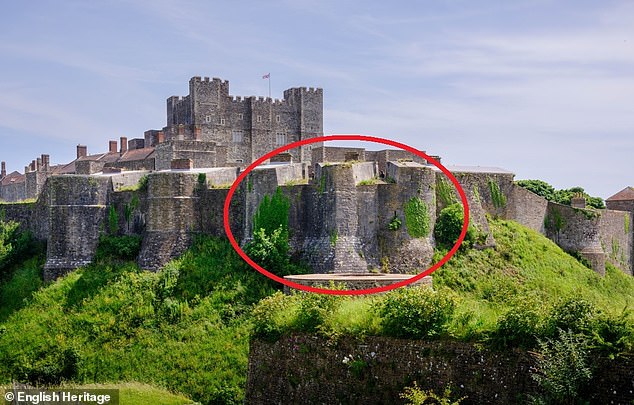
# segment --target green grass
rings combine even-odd
[[[12,275],[4,280],[0,281],[0,322],[5,321],[10,314],[27,305],[33,293],[39,289],[43,284],[41,276],[41,269],[45,260],[44,252],[42,250],[33,257],[13,266],[13,269],[8,272]]]
[[[634,278],[608,264],[605,277],[601,277],[564,252],[547,238],[516,223],[491,219],[491,229],[497,242],[496,249],[463,249],[433,275],[435,288],[440,295],[434,299],[453,303],[438,318],[442,325],[419,326],[430,330],[413,330],[412,336],[432,336],[506,346],[534,347],[538,339],[556,336],[560,327],[578,328],[582,332],[592,335],[598,349],[614,353],[631,350],[634,344]],[[414,302],[435,297],[409,296],[396,291],[378,296],[355,298],[334,296],[325,306],[306,293],[261,302],[255,312],[256,334],[268,339],[290,332],[317,332],[329,337],[377,335],[393,336],[395,322],[381,317],[411,310],[412,320],[416,320],[419,314],[434,315],[426,312],[425,305],[418,309],[411,308]],[[591,320],[586,325],[566,314],[569,305]],[[302,319],[307,313],[315,316],[308,330]],[[436,260],[444,255],[446,251],[437,251]],[[383,310],[390,301],[393,309],[387,311]],[[512,337],[505,328],[511,328]]]
[[[457,335],[463,335],[490,330],[495,324],[498,316],[516,303],[528,300],[545,309],[566,297],[579,297],[589,301],[611,316],[617,316],[627,308],[634,311],[634,278],[608,264],[605,277],[601,277],[564,252],[551,241],[536,232],[509,221],[491,220],[491,228],[497,243],[496,249],[470,250],[459,253],[434,274],[434,284],[438,287],[445,286],[459,293],[460,299],[456,319],[470,319],[466,324],[455,323],[451,325]],[[634,323],[634,316],[630,313],[629,319]],[[439,252],[439,257],[446,252]]]
[[[253,303],[273,292],[272,283],[265,277],[245,266],[227,242],[210,238],[199,238],[192,249],[158,273],[140,271],[134,263],[121,264],[104,261],[76,270],[63,278],[34,292],[25,306],[20,298],[6,304],[6,320],[0,324],[0,382],[5,384],[15,380],[46,385],[108,383],[122,381],[137,381],[184,393],[193,400],[205,403],[242,403],[246,378],[248,343],[251,328],[250,309]]]
[[[119,405],[145,405],[149,404],[158,405],[186,405],[195,404],[195,402],[181,394],[175,394],[165,389],[141,383],[137,383],[127,382],[129,383],[107,384],[86,384],[82,385],[70,384],[65,384],[60,387],[55,387],[61,389],[84,390],[119,390]],[[13,388],[9,385],[0,387],[0,396],[3,397],[5,393]]]
[[[141,271],[134,263],[101,259],[50,284],[41,284],[39,276],[44,253],[15,265],[0,286],[0,385],[16,380],[52,386],[66,385],[116,384],[122,381],[140,382],[121,389],[130,398],[121,403],[187,403],[189,399],[203,403],[243,403],[247,370],[248,342],[254,333],[271,338],[294,331],[308,331],[332,337],[386,335],[384,317],[398,312],[398,305],[407,305],[414,320],[430,306],[425,304],[415,308],[417,294],[404,294],[402,290],[386,294],[359,298],[302,294],[283,296],[268,279],[246,266],[225,240],[201,236],[189,251],[157,273]],[[634,278],[611,266],[607,267],[606,277],[601,278],[542,236],[510,221],[491,220],[491,228],[498,245],[495,249],[461,251],[433,276],[437,295],[419,295],[424,299],[450,302],[445,313],[439,314],[434,337],[488,343],[499,341],[501,326],[529,325],[528,332],[551,336],[555,326],[576,322],[566,318],[569,297],[588,301],[577,308],[597,308],[586,318],[597,322],[594,331],[603,331],[602,339],[614,331],[624,339],[602,342],[612,353],[631,349],[633,338],[622,331],[634,328],[634,319],[631,310],[634,305]],[[521,335],[510,343],[519,345],[535,343]],[[386,297],[392,297],[390,310],[385,310]],[[168,392],[184,393],[183,398]]]

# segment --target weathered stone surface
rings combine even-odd
[[[91,262],[94,256],[106,214],[107,195],[111,180],[107,177],[75,176],[57,176],[49,178],[49,235],[47,245],[47,259],[44,269],[44,279],[53,279],[66,272]]]
[[[361,341],[350,338],[339,339],[336,344],[322,337],[303,335],[286,336],[274,343],[255,340],[251,342],[245,403],[252,404],[334,404],[338,403],[379,404],[400,403],[399,393],[416,381],[420,388],[442,394],[447,386],[451,384],[453,397],[466,397],[463,404],[505,404],[523,403],[531,395],[539,395],[540,389],[530,375],[535,372],[535,360],[529,353],[518,350],[494,351],[469,343],[442,341],[431,342],[374,337],[366,337]],[[581,390],[581,394],[597,404],[627,404],[634,400],[634,357],[628,356],[612,360],[605,358],[596,359],[592,380]]]

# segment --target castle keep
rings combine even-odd
[[[45,277],[51,279],[92,261],[101,233],[136,234],[144,238],[138,262],[145,269],[156,270],[190,246],[192,236],[198,233],[224,236],[222,212],[228,189],[242,170],[261,155],[291,142],[323,135],[323,90],[297,87],[285,91],[283,99],[230,96],[228,81],[196,77],[189,81],[189,96],[168,98],[166,127],[146,131],[143,137],[109,142],[107,152],[90,155],[84,145],[77,145],[76,159],[64,165],[51,165],[49,155],[42,155],[25,167],[24,173],[7,172],[3,162],[0,177],[0,210],[7,219],[16,220],[48,244]],[[446,176],[423,159],[401,150],[368,151],[362,148],[337,148],[314,144],[282,154],[252,171],[233,196],[230,215],[232,233],[243,242],[252,238],[253,216],[264,197],[280,190],[290,201],[289,222],[292,252],[307,261],[316,272],[362,273],[367,272],[417,273],[429,266],[434,249],[433,226],[437,213],[448,204]],[[552,203],[514,184],[513,173],[497,168],[447,166],[461,184],[468,198],[472,222],[484,236],[483,246],[495,246],[495,240],[489,231],[487,215],[511,219],[546,235],[564,249],[584,256],[598,273],[604,273],[606,259],[632,275],[634,251],[634,191],[628,188],[607,200],[608,210],[595,210]],[[423,232],[407,221],[412,201],[424,208],[431,227]]]

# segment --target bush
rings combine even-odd
[[[268,235],[281,228],[281,233],[288,238],[288,225],[290,204],[290,200],[282,192],[280,188],[278,188],[273,196],[270,197],[266,194],[257,209],[253,219],[253,226],[254,232],[263,229]]]
[[[587,206],[592,208],[603,209],[605,208],[605,202],[599,197],[593,197],[587,194],[582,187],[574,187],[567,189],[556,190],[549,184],[540,180],[518,180],[516,184],[550,201],[552,201],[566,205],[571,205],[571,201],[574,196],[580,194],[585,198]]]
[[[621,315],[614,317],[603,315],[598,316],[594,323],[593,332],[593,345],[600,351],[606,353],[610,356],[614,356],[614,354],[623,352],[630,351],[634,348],[634,324],[629,319],[630,315],[626,310]]]
[[[454,299],[444,291],[435,291],[425,287],[412,287],[410,288],[403,288],[387,293],[384,300],[380,302],[378,312],[381,318],[383,332],[387,335],[396,337],[417,338],[438,336],[444,332],[444,327],[451,319],[454,313],[455,303]]]
[[[449,247],[453,246],[460,236],[463,227],[464,211],[462,205],[457,202],[442,209],[437,219],[434,234],[437,244],[442,246]],[[469,226],[465,237],[463,241],[462,246],[468,247],[472,246],[476,239],[476,230],[471,226]]]
[[[531,348],[536,346],[538,337],[542,335],[544,327],[545,314],[539,311],[539,303],[533,300],[529,300],[523,299],[517,304],[513,306],[500,317],[497,323],[497,328],[492,332],[491,341],[494,346],[502,347],[517,346],[527,348]]]
[[[579,390],[592,378],[592,373],[588,363],[588,340],[584,337],[569,331],[560,331],[559,338],[555,340],[539,341],[539,352],[537,356],[537,372],[531,375],[544,390],[544,396],[538,400],[548,403],[576,403],[579,398]]]
[[[424,391],[419,388],[415,381],[412,387],[406,387],[403,392],[399,396],[407,401],[406,405],[422,405],[427,404],[450,405],[459,405],[466,397],[460,398],[454,401],[451,398],[451,389],[448,385],[444,391],[442,396],[435,394],[432,390]]]
[[[253,326],[254,335],[265,340],[272,341],[276,341],[288,329],[294,318],[295,314],[293,309],[296,303],[295,296],[288,296],[278,291],[272,295],[261,300],[254,308],[252,312]]]
[[[266,270],[281,276],[289,274],[288,272],[290,261],[288,253],[289,250],[288,237],[283,231],[281,226],[270,234],[266,232],[264,228],[254,231],[253,240],[249,242],[245,248],[245,252],[249,257]]]
[[[594,304],[586,300],[574,296],[569,298],[561,299],[556,303],[551,312],[549,318],[549,335],[555,335],[560,331],[571,331],[574,333],[581,333],[589,335],[598,312]]]
[[[141,247],[142,237],[135,235],[116,236],[104,235],[100,235],[99,244],[95,256],[97,260],[109,259],[130,260],[134,260],[138,255]]]
[[[345,297],[328,294],[306,293],[302,293],[299,300],[299,306],[295,325],[298,330],[309,333],[318,331],[320,326],[324,324],[327,318],[335,312]]]

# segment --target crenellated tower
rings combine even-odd
[[[167,125],[163,130],[165,141],[189,141],[210,142],[218,147],[216,160],[230,166],[245,166],[262,155],[278,147],[296,141],[323,135],[323,90],[318,88],[292,88],[285,91],[283,100],[255,96],[245,97],[229,95],[229,82],[221,79],[195,76],[189,80],[189,94],[185,96],[173,96],[167,99]],[[314,145],[289,152],[293,155],[293,161],[310,163],[311,157],[310,151]]]

